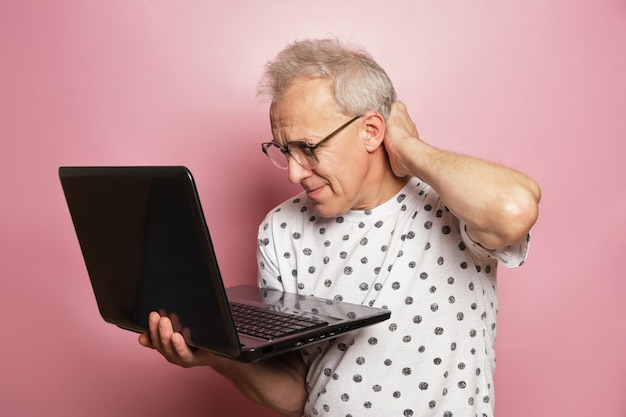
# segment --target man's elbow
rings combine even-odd
[[[491,207],[491,215],[488,222],[481,227],[472,228],[472,230],[467,230],[470,238],[484,247],[491,250],[498,250],[520,242],[526,239],[530,230],[537,220],[539,212],[538,205],[540,197],[540,192],[538,187],[534,188],[520,189],[501,195],[498,203]]]
[[[539,187],[533,182],[534,186],[517,191],[508,197],[506,202],[502,205],[500,220],[502,225],[498,246],[501,248],[518,243],[526,239],[531,229],[538,219],[539,213],[539,203],[541,196]]]

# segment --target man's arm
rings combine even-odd
[[[538,205],[541,195],[540,188],[532,179],[521,173],[508,167],[467,156],[440,150],[420,140],[414,124],[407,113],[406,106],[400,102],[395,102],[387,122],[386,133],[384,142],[393,171],[398,176],[416,176],[433,187],[451,211],[467,225],[468,235],[476,242],[489,249],[500,249],[523,240],[538,217]]]
[[[270,408],[286,416],[295,417],[301,417],[307,394],[305,384],[306,367],[297,352],[283,355],[252,363],[242,363],[201,350],[193,351],[187,346],[182,335],[173,331],[171,320],[154,312],[149,315],[149,332],[139,335],[139,344],[157,350],[170,362],[186,368],[194,366],[209,366],[232,381],[239,390],[255,402]]]

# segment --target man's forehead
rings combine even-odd
[[[271,103],[270,108],[270,119],[272,128],[276,128],[287,125],[295,125],[305,123],[314,120],[321,121],[325,119],[328,120],[341,113],[337,103],[331,90],[327,87],[328,81],[312,80],[303,80],[296,84],[292,85],[280,99]]]
[[[307,129],[308,123],[304,116],[292,116],[282,115],[278,112],[270,112],[270,121],[271,129],[275,138],[280,141],[303,140],[308,136],[309,129]]]

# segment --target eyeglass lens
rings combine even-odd
[[[275,144],[265,147],[265,151],[271,162],[276,166],[283,169],[288,168],[289,163],[288,161],[289,155],[295,159],[299,164],[306,168],[313,168],[317,163],[310,149],[303,142],[293,142],[288,145],[288,154],[285,154],[281,148]]]

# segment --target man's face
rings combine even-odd
[[[365,132],[363,120],[358,119],[322,146],[314,151],[320,163],[313,169],[306,169],[296,162],[293,158],[289,158],[288,176],[290,182],[301,184],[310,200],[314,203],[317,213],[323,217],[335,217],[345,213],[351,209],[368,209],[368,203],[364,198],[364,185],[368,174],[370,159],[364,144]],[[273,135],[276,142],[284,146],[293,141],[304,141],[314,145],[351,118],[338,110],[327,81],[319,79],[306,79],[294,83],[279,102],[273,103],[270,110],[270,115]]]

